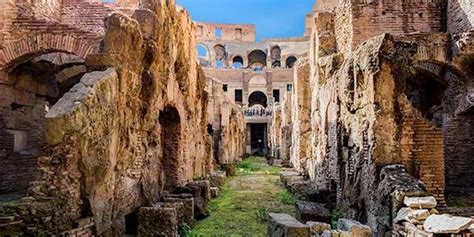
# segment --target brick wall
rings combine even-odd
[[[37,160],[36,156],[28,155],[22,155],[15,153],[4,157],[0,157],[0,167],[2,167],[0,174],[0,194],[24,190],[28,189],[30,182],[34,181],[39,177],[39,173],[37,164]]]
[[[468,115],[460,116],[450,115],[445,118],[445,141],[446,163],[446,182],[448,188],[453,187],[474,187],[474,170],[472,166],[474,162],[474,115]]]
[[[444,11],[446,10],[445,1],[411,0],[382,1],[366,0],[343,0],[338,8],[339,16],[339,20],[342,24],[340,30],[341,34],[340,39],[351,39],[350,33],[352,36],[351,45],[347,45],[348,42],[342,41],[341,47],[343,52],[349,48],[353,47],[370,38],[383,33],[390,33],[395,35],[402,34],[407,34],[417,32],[439,32],[443,30]],[[352,26],[348,25],[352,22]],[[351,18],[349,21],[347,17]]]
[[[474,24],[474,0],[448,0],[447,19],[447,29],[449,33],[458,34],[469,30],[473,28]]]
[[[401,150],[403,162],[410,174],[419,179],[424,183],[427,190],[435,196],[440,204],[444,206],[445,175],[443,171],[445,166],[444,155],[444,143],[443,131],[437,128],[429,121],[421,117],[419,113],[416,112],[412,113],[406,113],[403,119],[403,124],[401,146]]]

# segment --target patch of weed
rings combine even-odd
[[[287,190],[281,191],[283,192],[278,193],[277,197],[280,202],[284,204],[290,205],[294,205],[296,203],[296,199],[294,195],[290,192]]]

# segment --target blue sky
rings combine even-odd
[[[190,13],[195,21],[223,23],[228,23],[255,24],[257,29],[257,40],[261,40],[266,38],[303,36],[305,25],[305,15],[310,12],[315,0],[221,0],[176,0],[178,4],[184,6]]]

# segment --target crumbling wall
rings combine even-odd
[[[310,122],[311,120],[311,98],[310,91],[311,93],[310,80],[310,66],[307,58],[303,58],[299,60],[295,70],[294,82],[293,83],[294,87],[292,105],[292,131],[291,136],[292,143],[290,157],[290,161],[293,167],[298,171],[303,172],[306,166],[305,164],[307,159],[310,155],[309,147],[311,126]]]
[[[273,104],[273,116],[272,121],[269,128],[269,142],[270,156],[273,158],[280,159],[282,158],[280,152],[281,154],[282,134],[282,113],[281,106],[278,102],[277,104]]]
[[[341,52],[350,53],[358,45],[368,39],[383,33],[390,33],[396,35],[401,35],[418,32],[441,32],[444,30],[446,6],[447,1],[430,1],[420,0],[412,1],[400,0],[387,2],[358,0],[345,0],[340,2],[336,10],[338,30],[338,46]]]
[[[383,35],[374,38],[359,46],[352,56],[343,60],[337,55],[331,55],[319,58],[317,62],[313,82],[313,133],[314,139],[313,156],[308,164],[316,166],[310,176],[319,189],[327,189],[337,193],[338,206],[347,217],[359,220],[370,225],[375,231],[382,217],[377,210],[385,205],[377,202],[378,194],[375,190],[378,184],[377,178],[380,167],[387,165],[400,163],[405,165],[413,176],[419,178],[426,184],[426,188],[440,200],[444,199],[444,174],[437,171],[444,168],[443,131],[429,120],[421,115],[417,108],[407,98],[405,91],[407,80],[416,73],[415,67],[408,67],[421,58],[419,49],[426,46],[414,40],[409,43],[394,40],[389,36]],[[443,46],[445,36],[439,35],[439,39]],[[414,146],[406,148],[408,144]]]
[[[100,53],[87,55],[86,63],[89,73],[54,105],[46,116],[46,136],[49,147],[45,156],[40,158],[41,181],[34,184],[31,189],[33,195],[28,204],[10,206],[1,213],[18,210],[23,225],[32,224],[36,226],[35,234],[42,235],[56,234],[73,228],[77,220],[93,216],[96,233],[122,235],[125,230],[125,216],[135,211],[138,207],[152,205],[164,192],[167,168],[177,173],[174,187],[182,185],[208,173],[211,161],[211,140],[207,134],[207,97],[204,89],[206,81],[203,73],[197,63],[192,21],[186,12],[175,5],[174,1],[158,1],[145,4],[150,10],[137,10],[132,18],[116,12],[108,18],[106,32]],[[163,123],[170,119],[179,124],[180,134],[175,157],[167,157],[164,140],[167,134],[163,134]],[[31,208],[41,203],[41,212],[36,213],[20,212],[23,206]],[[171,116],[160,116],[174,110]],[[172,167],[165,167],[169,162],[173,163]],[[35,214],[42,217],[36,219]]]
[[[209,94],[209,103],[208,107],[209,123],[208,131],[213,138],[214,146],[214,159],[217,165],[228,165],[233,164],[241,159],[245,153],[245,141],[246,131],[245,120],[241,108],[224,95],[222,84],[218,81],[210,78],[208,78],[208,84],[207,91]]]

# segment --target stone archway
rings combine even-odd
[[[161,135],[162,143],[162,177],[164,185],[164,190],[173,191],[179,184],[179,153],[181,137],[181,122],[179,113],[175,107],[168,106],[161,111],[159,115],[159,121],[162,127]]]
[[[88,54],[99,51],[98,50],[99,43],[74,35],[54,34],[48,33],[44,33],[25,38],[5,45],[0,51],[0,69],[4,69],[31,57],[35,55],[39,55],[54,52],[63,52],[73,54],[84,59]]]
[[[267,99],[267,98],[266,94],[260,91],[256,91],[252,93],[251,93],[248,100],[249,102],[249,107],[251,107],[255,105],[260,105],[266,108],[268,104]]]

